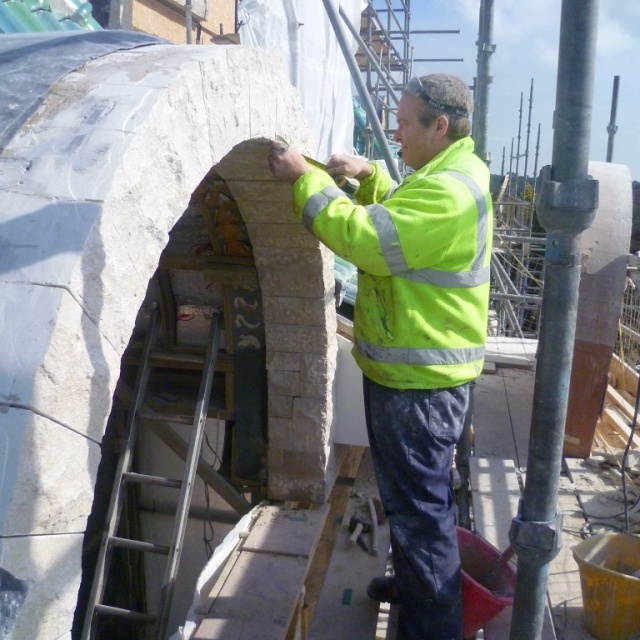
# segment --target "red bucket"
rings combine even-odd
[[[512,563],[506,562],[491,579],[490,589],[481,583],[491,571],[500,555],[499,551],[479,535],[460,527],[456,527],[462,568],[463,626],[463,638],[471,637],[507,606],[512,605],[516,581],[516,573]]]

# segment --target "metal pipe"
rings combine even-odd
[[[393,179],[399,183],[403,181],[391,152],[383,129],[378,119],[375,108],[364,83],[354,56],[351,51],[341,24],[339,16],[331,0],[322,0],[326,11],[351,74],[352,79],[357,88],[361,101],[367,112],[379,146],[386,163],[387,169]]]
[[[230,524],[235,525],[240,520],[241,516],[235,511],[191,505],[188,511],[188,517],[191,519],[221,524]],[[141,503],[139,506],[139,511],[144,513],[172,516],[174,519],[178,511],[178,505],[174,502],[158,500],[154,500],[150,503]]]
[[[512,234],[496,232],[495,236],[501,239],[509,242],[531,244],[541,244],[541,245],[546,243],[546,238],[541,236],[520,236]]]
[[[525,149],[524,180],[524,184],[522,197],[525,198],[526,194],[526,190],[528,174],[528,165],[530,145],[531,118],[532,112],[533,92],[534,81],[532,77],[531,81],[529,101],[527,125],[526,142]]]
[[[485,163],[490,164],[490,155],[487,150],[488,120],[490,86],[493,79],[490,73],[490,66],[491,56],[495,51],[496,45],[492,44],[493,32],[493,0],[481,0],[479,20],[479,31],[477,65],[476,100],[476,110],[474,114],[474,137],[476,153]]]
[[[415,58],[412,62],[464,62],[464,58]]]
[[[185,0],[185,10],[186,32],[186,44],[192,44],[192,29],[193,31],[192,22],[192,5],[191,0]]]
[[[578,235],[593,222],[597,206],[598,184],[587,177],[598,9],[598,0],[562,0],[556,97],[552,167],[543,169],[538,211],[539,219],[547,231],[546,260],[540,337],[535,381],[526,483],[518,514],[512,523],[508,537],[518,556],[517,580],[509,640],[540,640],[543,624],[549,564],[561,548],[562,519],[556,507],[575,334],[581,265]]]
[[[612,162],[614,141],[614,137],[617,132],[618,128],[616,124],[616,120],[618,96],[619,84],[620,76],[614,76],[610,121],[607,127],[608,136],[608,140],[606,160],[608,163]]]
[[[511,138],[510,158],[509,167],[509,180],[507,192],[510,196],[512,192],[513,165],[514,151],[514,138]]]
[[[424,29],[422,30],[411,30],[408,32],[410,35],[423,34],[461,34],[459,29],[434,30],[436,29]],[[393,30],[386,32],[390,35],[400,35],[406,33],[406,31]]]
[[[543,297],[532,294],[528,295],[524,294],[511,294],[496,292],[490,292],[490,300],[511,300],[519,302],[524,302],[539,303]]]
[[[520,339],[524,338],[522,330],[515,315],[511,301],[508,297],[506,297],[502,306],[511,324],[513,330]],[[491,265],[491,272],[494,281],[500,290],[500,293],[507,294],[506,286],[499,271],[496,267],[497,261],[494,256],[492,256]],[[516,295],[519,295],[516,289]]]
[[[521,145],[521,134],[523,111],[523,95],[522,91],[520,97],[519,116],[518,133],[517,137],[516,160],[516,166],[515,170],[516,176],[516,184],[515,195],[518,196],[519,194],[519,164],[521,155],[520,151]]]
[[[539,158],[540,145],[541,127],[541,123],[538,124],[537,136],[536,149],[534,166],[533,175],[534,176],[533,189],[532,202],[535,202],[536,198],[537,190],[537,183],[538,179],[537,174],[537,170]],[[530,217],[530,228],[532,227],[533,217]]]

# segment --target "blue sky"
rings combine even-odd
[[[531,80],[534,80],[528,167],[529,176],[533,169],[538,122],[542,126],[538,169],[551,162],[553,136],[552,119],[555,103],[561,0],[494,0],[494,27],[493,40],[496,50],[491,63],[494,80],[491,86],[488,138],[492,173],[501,172],[503,147],[506,151],[505,169],[508,171],[512,137],[517,142],[520,96],[523,92],[523,115],[520,152],[524,154]],[[599,0],[598,38],[591,129],[590,159],[605,162],[614,75],[620,76],[617,115],[618,131],[614,139],[613,162],[628,165],[633,179],[640,181],[640,36],[640,0]],[[414,64],[414,76],[437,71],[455,73],[471,84],[476,73],[479,0],[414,0],[411,4],[411,29],[460,29],[460,35],[413,35],[414,58],[465,58],[463,63],[444,62],[418,63]],[[521,157],[519,169],[522,175],[524,161]]]

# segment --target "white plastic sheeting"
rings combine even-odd
[[[244,515],[234,528],[215,549],[213,554],[201,573],[196,585],[193,601],[188,613],[185,624],[178,629],[170,638],[170,640],[187,640],[191,638],[197,629],[199,623],[207,612],[206,604],[210,593],[217,580],[220,576],[228,560],[242,539],[246,538],[264,505],[260,504]]]
[[[306,117],[317,149],[308,149],[320,160],[326,159],[333,153],[352,153],[354,124],[351,76],[322,0],[245,0],[240,6],[238,15],[240,24],[239,32],[242,44],[264,49],[276,48],[280,49],[288,69],[291,82],[298,90]],[[366,0],[332,0],[338,9],[338,3],[353,25],[359,25]],[[345,26],[344,30],[352,44],[353,53],[357,52],[357,45]]]

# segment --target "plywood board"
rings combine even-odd
[[[211,595],[212,600],[208,613],[199,625],[195,638],[199,640],[243,640],[251,638],[265,640],[284,640],[299,601],[312,557],[329,511],[329,505],[324,505],[317,510],[287,509],[276,506],[265,506],[257,518],[243,546],[234,558],[234,564],[214,586]]]
[[[310,625],[309,640],[354,640],[371,640],[375,637],[378,611],[378,604],[370,600],[366,595],[366,587],[371,579],[377,575],[383,575],[387,561],[390,543],[388,523],[379,526],[379,551],[378,556],[371,555],[357,546],[348,546],[347,541],[349,536],[348,525],[351,516],[355,511],[366,517],[366,498],[379,495],[368,448],[364,454],[342,522],[320,596]],[[365,535],[363,540],[370,545],[370,537]]]
[[[324,505],[319,509],[314,511],[305,509],[286,509],[276,506],[266,506],[262,511],[258,519],[252,528],[243,546],[243,553],[248,551],[298,556],[309,558],[312,553],[329,510],[329,505]]]
[[[535,366],[537,347],[538,341],[534,339],[526,339],[490,336],[487,340],[485,351],[485,360],[494,363],[499,367],[508,367],[521,368],[533,370]]]
[[[510,369],[502,371],[506,394],[508,411],[510,416],[512,433],[516,451],[515,461],[517,467],[526,467],[531,426],[535,375],[533,371],[527,371]]]
[[[589,456],[596,426],[607,384],[607,377],[624,295],[631,228],[632,197],[629,171],[626,166],[590,161],[589,174],[599,182],[599,205],[592,225],[579,236],[581,268],[574,348],[565,432],[564,456],[583,457]]]
[[[521,493],[515,466],[513,461],[499,458],[484,458],[470,457],[470,479],[473,510],[476,531],[491,544],[501,551],[507,548],[509,544],[508,535],[512,519],[517,514],[518,504]]]
[[[307,560],[301,557],[285,556],[263,553],[242,552],[205,619],[199,626],[196,636],[199,640],[243,640],[247,638],[266,640],[282,640],[287,632],[307,570]]]
[[[474,429],[474,445],[475,455],[479,457],[499,457],[511,459],[516,459],[516,451],[504,380],[500,371],[493,375],[481,375],[476,381],[473,393],[473,413],[472,422]]]

